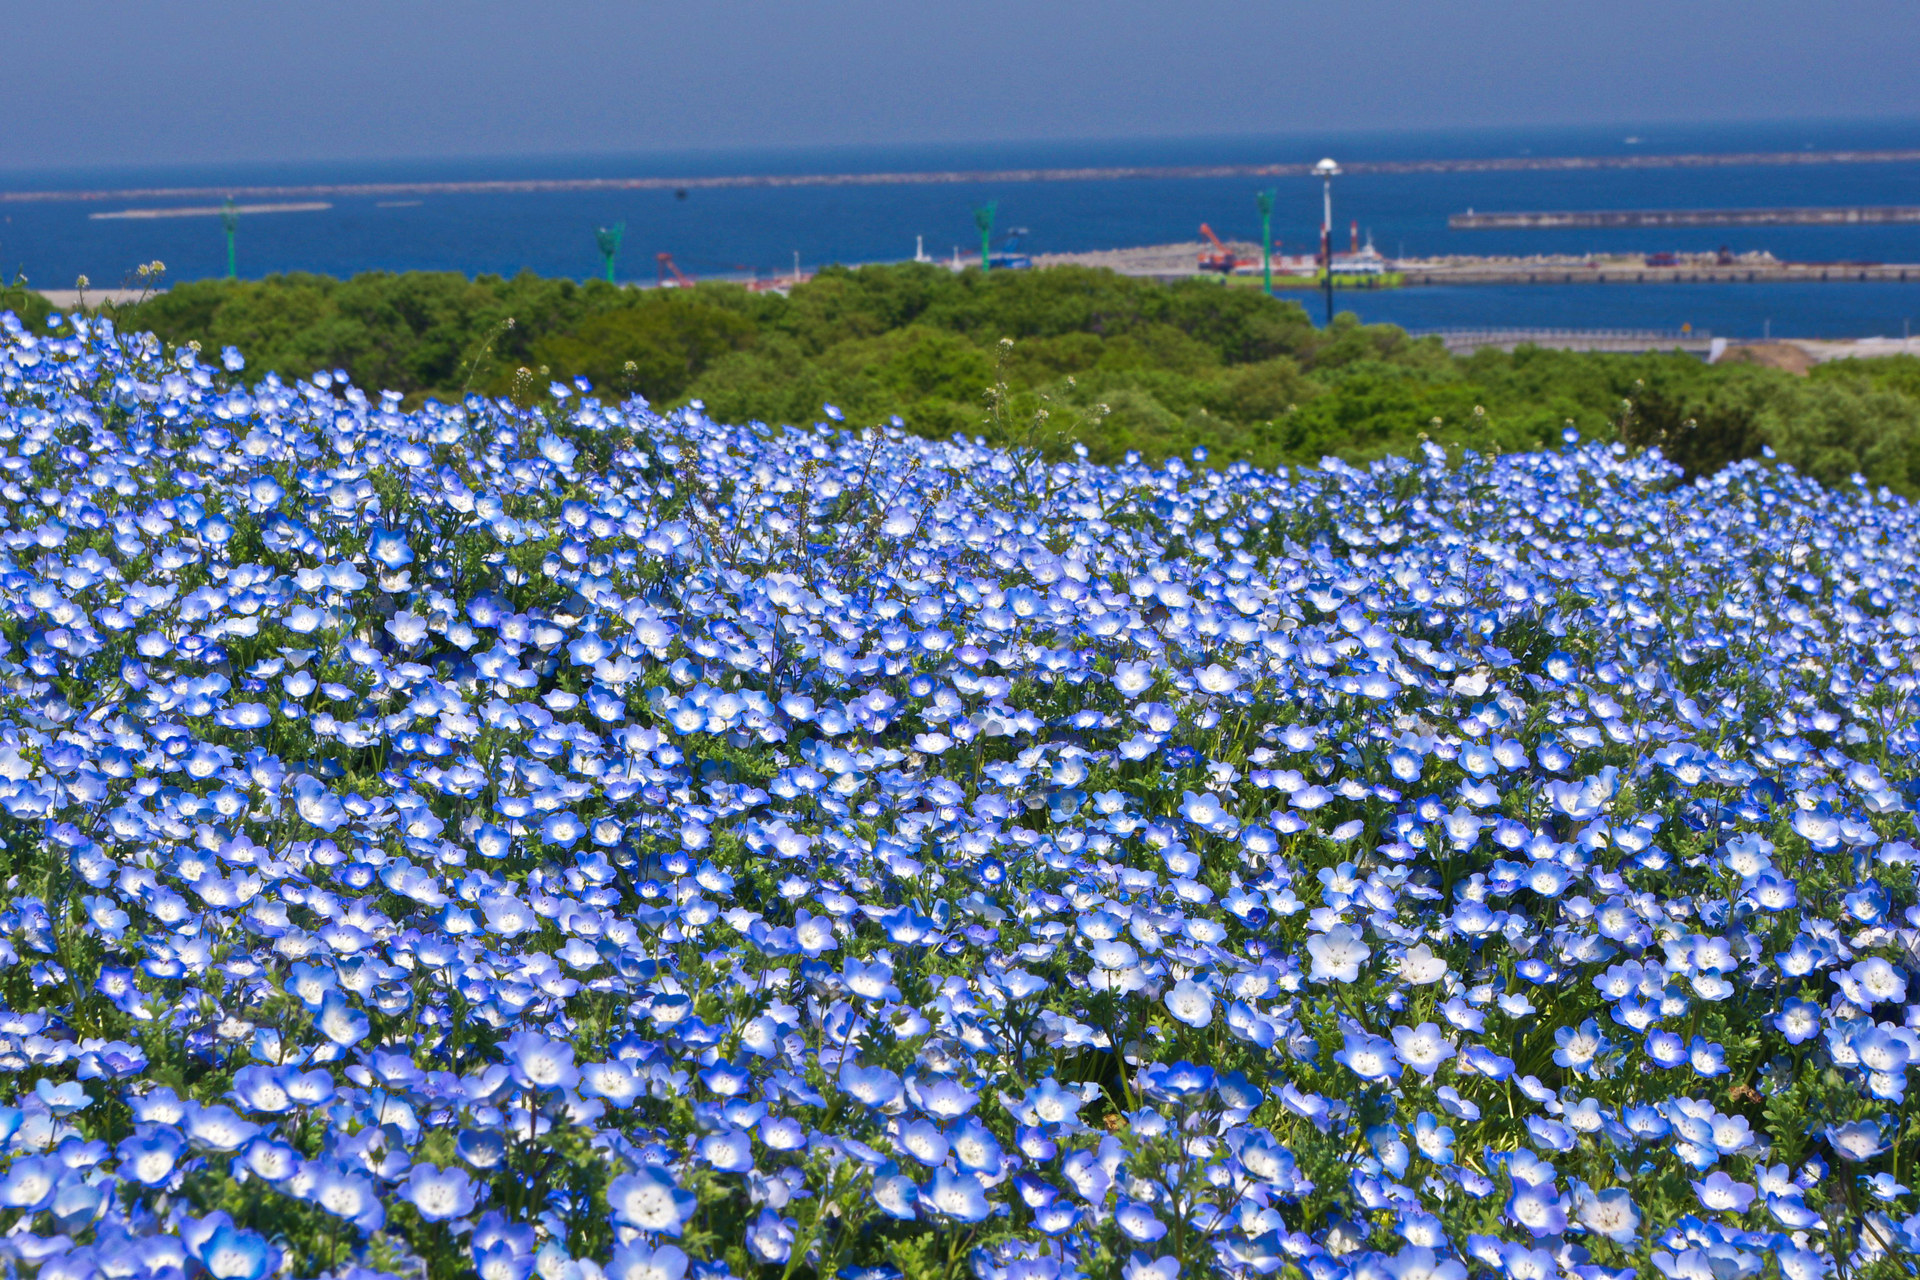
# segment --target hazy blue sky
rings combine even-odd
[[[1023,140],[1287,132],[1302,129],[1914,116],[1920,11],[1911,0],[1315,0],[1184,0],[956,0],[942,4],[872,0],[580,0],[417,2],[406,0],[23,0],[6,3],[0,34],[9,51],[0,85],[0,169],[50,165],[639,151],[748,145]]]

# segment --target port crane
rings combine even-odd
[[[597,228],[595,232],[596,243],[603,260],[605,279],[611,283],[614,279],[615,261],[624,233],[624,222],[615,222],[612,226]]]
[[[1199,270],[1231,274],[1238,263],[1238,259],[1221,241],[1206,222],[1200,225],[1199,231],[1212,246],[1212,252],[1202,252],[1198,259]]]
[[[670,276],[674,286],[682,288],[692,288],[695,282],[676,266],[670,253],[662,251],[656,254],[658,285],[666,288]]]

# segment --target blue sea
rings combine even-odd
[[[993,199],[1001,228],[1027,227],[1026,251],[1072,251],[1193,240],[1203,220],[1224,236],[1257,240],[1256,188],[1277,187],[1273,234],[1293,253],[1317,242],[1320,184],[1303,176],[1263,182],[1242,178],[710,189],[642,192],[333,197],[326,211],[249,215],[240,222],[240,274],[424,269],[585,277],[599,273],[594,227],[625,222],[619,277],[651,282],[661,250],[693,276],[790,273],[797,253],[802,268],[910,258],[918,238],[941,260],[978,244],[971,210]],[[830,148],[163,168],[0,170],[0,190],[339,183],[1281,163],[1474,157],[1920,148],[1920,121],[1292,134],[1259,137],[958,146]],[[1466,210],[1920,204],[1920,163],[1674,169],[1348,175],[1335,183],[1335,226],[1356,219],[1385,254],[1766,250],[1786,260],[1920,262],[1920,225],[1572,231],[1449,231],[1447,215]],[[1468,326],[1677,328],[1685,324],[1723,336],[1896,336],[1920,317],[1920,284],[1813,284],[1417,288],[1341,295],[1340,304],[1365,318],[1419,329]],[[218,218],[97,220],[90,213],[206,200],[0,204],[0,271],[45,288],[67,288],[83,273],[98,287],[118,286],[138,264],[159,258],[173,281],[225,274],[225,243]]]

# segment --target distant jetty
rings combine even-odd
[[[1797,207],[1726,209],[1656,209],[1486,212],[1469,211],[1449,217],[1450,230],[1468,230],[1718,227],[1797,225],[1835,226],[1861,224],[1920,223],[1920,206],[1853,206],[1849,207]]]
[[[1920,283],[1920,264],[1717,261],[1680,259],[1668,262],[1605,260],[1563,264],[1522,259],[1446,259],[1394,263],[1404,286],[1528,285],[1763,284],[1798,283]]]
[[[885,185],[996,184],[1043,182],[1303,177],[1314,172],[1308,163],[1249,165],[1090,167],[848,173],[776,173],[674,177],[559,178],[487,180],[0,191],[0,203],[75,201],[251,198],[282,199],[592,192]],[[1658,169],[1904,163],[1920,161],[1920,148],[1775,152],[1480,157],[1341,162],[1348,174],[1397,174]]]
[[[95,220],[129,219],[134,220],[212,216],[220,216],[227,213],[248,215],[274,213],[313,212],[328,210],[334,206],[327,202],[299,202],[183,207],[139,208],[90,213],[89,218]]]

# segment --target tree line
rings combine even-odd
[[[550,380],[584,378],[602,395],[642,395],[660,409],[698,399],[719,420],[809,424],[832,402],[856,425],[898,417],[919,434],[1017,437],[1059,452],[1081,444],[1095,461],[1187,455],[1204,446],[1210,463],[1310,464],[1329,454],[1354,462],[1415,449],[1424,437],[1451,448],[1509,452],[1554,442],[1569,424],[1585,435],[1656,447],[1694,474],[1765,450],[1833,484],[1855,476],[1920,496],[1920,358],[1831,362],[1805,377],[1749,364],[1707,365],[1692,356],[1589,354],[1530,349],[1452,357],[1437,342],[1343,315],[1317,328],[1298,303],[1201,279],[1165,284],[1077,266],[987,274],[912,263],[825,270],[782,295],[714,281],[688,289],[638,289],[566,279],[375,272],[342,279],[306,274],[189,282],[115,312],[121,327],[151,330],[168,343],[240,348],[251,371],[303,377],[319,369],[342,369],[360,385],[400,391],[410,403],[472,394],[543,395]],[[40,296],[15,289],[0,304],[42,328],[51,309]]]

